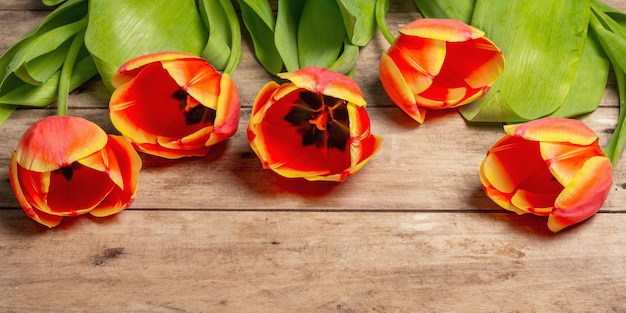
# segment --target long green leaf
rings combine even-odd
[[[376,25],[375,10],[377,0],[337,0],[341,11],[346,31],[352,45],[361,46],[365,46],[373,37],[377,29]]]
[[[264,0],[239,0],[242,18],[245,26],[250,34],[253,42],[255,54],[259,62],[269,73],[276,74],[282,70],[283,66],[283,62],[276,48],[274,37],[275,18],[268,2]]]
[[[228,62],[225,68],[224,67],[224,72],[232,74],[235,68],[241,61],[243,57],[243,53],[241,45],[242,38],[241,35],[241,29],[238,17],[231,0],[220,0],[223,9],[227,17],[228,22],[228,26],[230,30],[230,41],[231,51]]]
[[[76,34],[85,30],[88,5],[88,0],[68,0],[51,12],[35,27],[4,53],[0,59],[0,123],[4,121],[18,105],[42,107],[52,103],[58,99],[61,67],[65,61],[71,43]],[[97,74],[93,60],[80,40],[75,44],[78,55],[78,60],[66,85],[71,89],[78,87]]]
[[[610,59],[617,81],[620,100],[619,104],[620,110],[617,126],[611,139],[604,149],[605,153],[614,166],[615,165],[626,143],[626,61],[624,58],[624,51],[626,51],[626,15],[614,9],[596,1],[592,1],[592,15],[590,21],[591,28],[597,35],[602,46]]]
[[[341,54],[329,68],[330,70],[344,74],[348,74],[355,68],[357,61],[359,53],[359,47],[349,42],[344,42],[343,50]]]
[[[200,55],[204,48],[207,41],[208,35],[193,0],[161,1],[157,3],[150,0],[90,0],[89,5],[89,23],[85,37],[85,44],[94,58],[99,72],[105,85],[112,91],[111,79],[117,69],[125,62],[132,58],[146,54],[165,51],[179,51]]]
[[[333,64],[340,54],[346,34],[340,10],[335,0],[308,0],[304,6],[298,27],[298,59],[301,67],[316,66],[327,68]]]
[[[209,34],[208,40],[201,54],[210,63],[219,70],[228,72],[232,72],[241,60],[242,55],[241,46],[241,31],[237,15],[230,0],[201,0],[199,4],[200,15],[204,25],[208,30]]]
[[[57,98],[57,94],[59,82],[60,71],[58,71],[44,83],[40,85],[34,85],[26,84],[14,75],[10,75],[5,81],[4,87],[0,92],[0,104],[5,104],[24,105],[42,107],[54,102]],[[70,84],[70,91],[80,86],[97,74],[97,69],[91,56],[84,49],[80,52],[77,63],[72,73]]]
[[[281,57],[287,71],[294,71],[300,68],[298,53],[298,27],[304,6],[307,1],[305,0],[278,0],[278,7],[274,35],[274,39],[277,50]]]
[[[32,29],[23,37],[6,51],[0,58],[0,78],[5,79],[26,62],[32,61],[24,55],[28,54],[36,58],[50,51],[42,52],[37,52],[40,47],[36,44],[32,44],[39,38],[44,37],[47,33],[52,32],[56,29],[75,22],[79,20],[85,16],[87,12],[87,0],[71,0],[66,2],[53,11],[42,20],[37,26]],[[65,38],[62,42],[69,39],[72,36],[71,31]],[[2,82],[0,82],[0,90],[2,87]]]
[[[476,0],[472,20],[474,26],[485,31],[487,36],[501,48],[506,58],[506,66],[504,72],[493,85],[490,91],[480,100],[460,108],[462,115],[470,121],[499,122],[519,122],[538,118],[549,115],[556,111],[563,105],[581,106],[578,102],[564,103],[576,78],[586,39],[590,10],[590,0],[555,0],[551,1],[537,0]],[[588,81],[589,84],[601,84],[601,81]]]
[[[210,63],[218,69],[222,70],[227,66],[231,51],[231,36],[227,18],[224,10],[221,5],[221,1],[211,0],[201,0],[199,3],[199,10],[203,22],[208,30],[208,38],[207,43],[201,54]]]
[[[610,68],[610,63],[595,33],[590,30],[587,35],[587,39],[576,76],[568,94],[563,103],[551,116],[566,117],[573,117],[596,110],[605,92]]]
[[[8,71],[15,71],[16,75],[28,84],[41,84],[51,77],[54,73],[60,69],[65,59],[65,56],[71,40],[79,32],[84,31],[87,25],[87,21],[86,17],[76,22],[70,23],[46,32],[35,38],[31,42],[27,48],[23,49],[19,56],[16,56],[9,65]]]

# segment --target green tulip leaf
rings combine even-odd
[[[13,105],[1,104],[0,102],[0,125],[2,124],[10,117],[17,107],[18,106]]]
[[[623,54],[626,49],[626,15],[616,10],[597,1],[592,1],[592,13],[590,21],[591,28],[598,38],[612,65],[616,78],[618,86],[620,111],[617,126],[611,139],[604,149],[605,154],[611,161],[613,165],[615,165],[626,143],[626,129],[625,125],[626,119],[626,61]]]
[[[61,46],[59,48],[39,57],[33,59],[27,62],[22,62],[20,67],[13,69],[14,74],[27,84],[36,85],[42,84],[46,81],[60,69],[65,59],[65,53],[70,42],[68,41]]]
[[[243,57],[241,29],[238,16],[232,4],[231,0],[220,0],[222,4],[222,7],[228,18],[228,23],[230,30],[231,37],[230,39],[231,47],[231,51],[229,59],[224,72],[228,73],[232,73],[237,65],[241,62]]]
[[[241,0],[239,1],[243,22],[251,36],[253,43],[255,55],[260,64],[271,74],[276,74],[282,71],[283,66],[283,62],[275,44],[274,37],[275,18],[268,2],[264,0]]]
[[[472,18],[475,2],[481,0],[414,0],[420,12],[424,17],[431,18],[447,18],[460,20],[467,24],[470,24]]]
[[[42,107],[54,102],[57,98],[60,75],[60,69],[44,83],[39,85],[24,84],[16,75],[10,75],[4,82],[3,88],[0,92],[0,104],[15,104]],[[74,67],[69,85],[72,90],[82,85],[97,74],[97,69],[93,60],[84,48],[79,54],[77,62]]]
[[[278,7],[274,35],[274,39],[277,50],[281,57],[287,71],[294,71],[300,68],[298,53],[298,25],[299,25],[302,12],[307,1],[295,0],[278,0]]]
[[[200,55],[207,43],[208,33],[200,17],[194,1],[189,0],[181,1],[163,1],[156,5],[154,1],[146,0],[90,0],[89,5],[89,22],[85,36],[85,43],[95,62],[104,84],[112,92],[111,78],[122,64],[131,59],[146,54],[167,51],[175,51],[184,52]]]
[[[609,73],[609,61],[596,35],[592,32],[588,32],[586,41],[576,76],[568,94],[563,103],[551,116],[564,117],[572,117],[591,112],[596,110],[605,92]]]
[[[85,30],[88,5],[88,0],[55,1],[55,5],[65,2],[51,12],[38,24],[5,52],[0,58],[0,124],[6,120],[18,105],[42,107],[57,101],[61,90],[60,84],[73,89],[81,85],[97,74],[95,64],[82,43],[82,37],[78,38],[76,45],[77,54],[70,53],[72,42]],[[80,60],[75,65],[71,74],[67,78],[68,82],[61,83],[60,74],[65,62],[69,59],[73,56]]]
[[[590,0],[571,1],[567,0],[556,0],[547,2],[542,0],[477,0],[472,17],[472,25],[485,31],[487,37],[501,48],[506,58],[506,65],[502,74],[483,98],[459,109],[462,115],[470,121],[491,122],[521,122],[547,116],[558,110],[562,105],[583,106],[578,102],[565,103],[576,78],[580,65],[586,40],[590,11]],[[601,80],[586,82],[590,84],[603,84]],[[532,15],[532,20],[527,19]]]
[[[344,42],[343,50],[341,54],[329,68],[331,70],[339,73],[346,74],[350,72],[355,68],[359,53],[359,47],[349,42]]]
[[[87,0],[70,0],[65,3],[53,11],[16,43],[7,50],[0,58],[0,77],[4,80],[16,70],[32,59],[44,55],[57,48],[61,44],[66,41],[78,31],[71,26],[67,27],[66,25],[76,22],[87,15]],[[60,27],[64,30],[58,31],[54,31]],[[55,42],[55,44],[50,44],[50,42]],[[2,85],[0,81],[0,90]]]
[[[299,23],[297,36],[298,54],[299,63],[302,68],[310,66],[316,66],[327,68],[333,64],[340,54],[346,34],[340,10],[335,0],[310,0],[305,3]]]
[[[205,26],[208,30],[208,41],[201,55],[210,63],[219,70],[231,72],[241,60],[242,53],[240,44],[241,40],[241,32],[237,15],[230,0],[203,0],[199,2],[200,11],[200,15]]]
[[[221,6],[219,1],[213,0],[204,0],[199,1],[200,13],[205,26],[208,30],[208,39],[201,55],[218,70],[223,70],[227,65],[231,51],[230,46],[230,31],[228,25],[228,21],[225,13]]]
[[[358,46],[365,46],[373,37],[377,29],[375,16],[376,0],[337,0],[342,14],[345,29],[352,44]]]
[[[85,29],[87,25],[87,21],[84,17],[82,20],[59,27],[42,34],[33,39],[27,48],[22,50],[19,56],[16,56],[9,65],[8,71],[12,71],[25,82],[31,84],[41,84],[51,77],[56,71],[60,69],[64,61],[71,39],[79,32]]]
[[[42,3],[47,6],[54,6],[59,4],[65,1],[66,0],[42,0]]]

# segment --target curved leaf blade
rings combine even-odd
[[[275,20],[268,2],[264,0],[241,0],[239,1],[243,22],[251,36],[253,42],[255,55],[260,64],[270,73],[275,74],[279,73],[283,67],[283,62],[275,44],[274,37],[274,32]]]
[[[208,34],[205,28],[195,5],[194,1],[164,1],[155,6],[154,1],[144,0],[127,1],[123,0],[90,0],[89,5],[89,23],[85,37],[85,44],[94,58],[99,72],[108,89],[112,91],[111,79],[118,67],[128,60],[141,55],[163,51],[179,51],[200,55],[204,48],[208,38]]]
[[[310,0],[305,3],[299,23],[298,28],[298,58],[300,67],[316,66],[327,68],[331,66],[338,57],[343,45],[343,40],[346,35],[342,17],[336,1],[332,0]]]

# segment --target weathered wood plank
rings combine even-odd
[[[53,8],[44,5],[41,0],[2,0],[0,3],[0,11],[9,11],[13,10],[17,11],[36,10],[50,10]]]
[[[0,211],[0,255],[3,265],[0,269],[0,310],[7,312],[237,312],[245,311],[272,312],[623,312],[626,308],[626,265],[623,261],[626,251],[625,214],[598,214],[588,222],[554,236],[541,230],[543,220],[507,214],[405,213],[316,213],[127,211],[109,219],[78,218],[50,231],[44,231],[15,210]]]
[[[426,123],[418,127],[396,107],[369,109],[372,122],[372,131],[384,138],[382,149],[361,171],[343,183],[313,183],[302,180],[285,179],[268,170],[262,170],[260,163],[248,145],[245,132],[249,116],[249,109],[243,110],[239,132],[225,143],[217,146],[204,158],[191,158],[180,160],[167,160],[144,155],[144,167],[140,175],[140,185],[134,208],[245,210],[285,209],[308,210],[483,210],[498,209],[482,193],[478,176],[478,167],[488,148],[504,134],[499,125],[469,126],[455,111],[430,113]],[[49,110],[19,110],[0,130],[0,151],[8,151],[0,157],[0,207],[17,207],[8,182],[9,151],[14,150],[22,133],[31,123],[53,112]],[[613,108],[601,108],[582,119],[600,135],[602,146],[606,143],[617,119],[617,110]],[[624,156],[615,171],[614,187],[603,210],[614,211],[624,210],[626,199],[626,160]],[[115,132],[104,109],[80,109],[77,114],[102,125],[108,132]]]

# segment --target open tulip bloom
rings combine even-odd
[[[548,216],[548,228],[554,232],[587,219],[598,211],[609,194],[612,183],[612,168],[609,159],[605,157],[598,143],[598,138],[590,128],[580,121],[561,118],[544,118],[521,124],[503,126],[507,135],[498,141],[488,152],[480,167],[480,177],[485,194],[502,207],[519,214],[530,213],[541,216]]]
[[[444,109],[457,107],[481,98],[504,69],[504,58],[500,49],[484,36],[485,33],[458,20],[425,18],[413,21],[400,29],[400,35],[381,57],[379,71],[381,82],[391,100],[416,121],[422,123],[425,117],[425,109]]]
[[[108,135],[97,125],[80,117],[52,116],[39,121],[31,126],[24,134],[11,158],[9,172],[10,182],[19,203],[29,217],[42,224],[51,227],[58,225],[65,216],[73,216],[89,213],[94,216],[106,216],[114,214],[128,207],[134,200],[138,183],[138,177],[142,164],[141,159],[128,140],[120,136]]]
[[[128,138],[139,151],[167,158],[178,158],[188,156],[204,156],[211,146],[232,136],[237,130],[240,112],[239,97],[235,84],[228,73],[220,74],[204,59],[191,54],[175,52],[161,52],[137,57],[123,64],[113,78],[112,83],[115,89],[110,100],[109,109],[112,123],[122,134]]]
[[[356,83],[347,76],[319,67],[308,67],[291,72],[279,74],[280,78],[291,81],[280,85],[272,81],[267,83],[259,92],[254,102],[248,129],[248,140],[252,148],[261,160],[264,168],[268,168],[285,177],[294,178],[298,177],[310,180],[343,181],[362,167],[379,150],[382,138],[371,134],[369,118],[365,109],[366,103]]]

